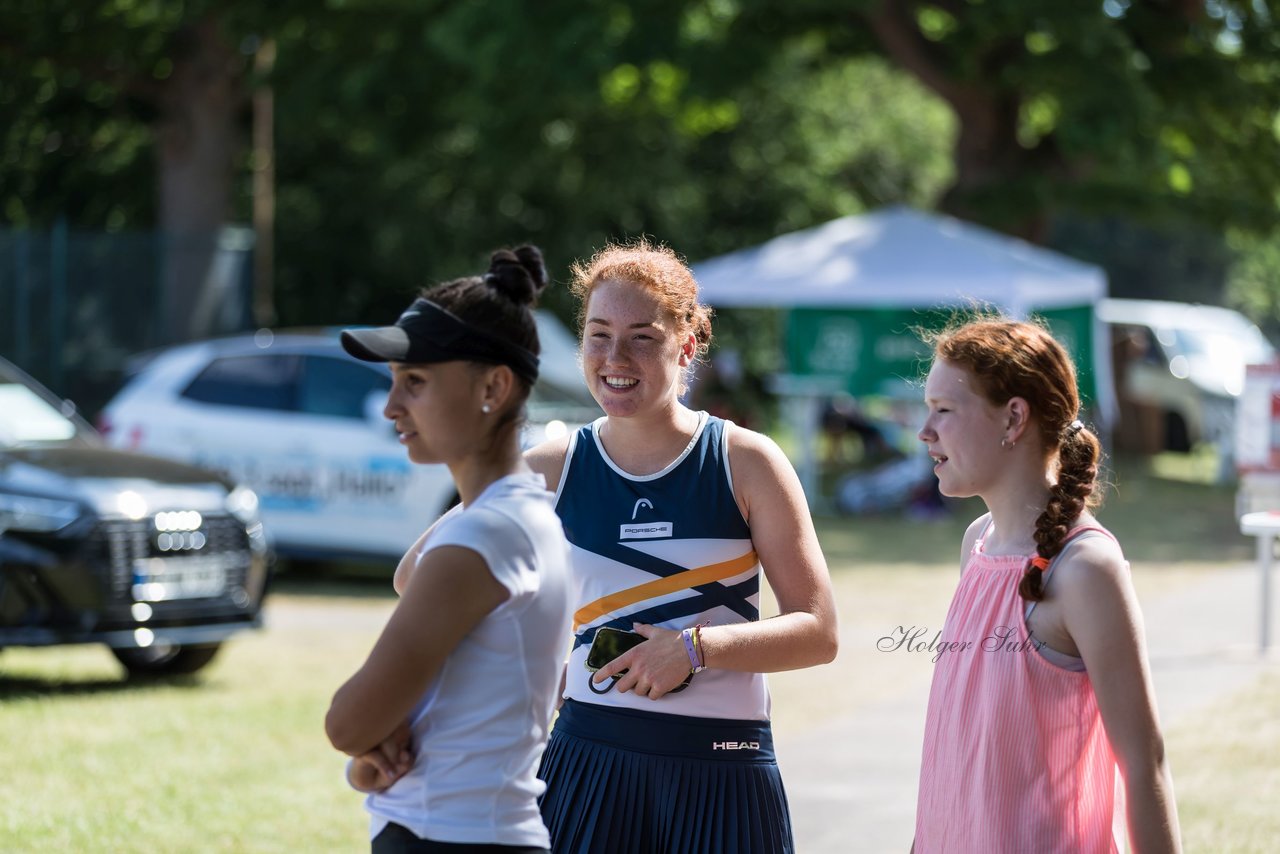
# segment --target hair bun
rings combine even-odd
[[[541,251],[533,245],[523,245],[514,250],[497,250],[491,256],[490,270],[484,279],[514,302],[524,305],[532,304],[541,290],[547,285],[547,275]]]

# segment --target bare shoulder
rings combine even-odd
[[[981,535],[989,523],[992,515],[988,512],[981,515],[972,521],[968,526],[965,532],[962,543],[966,552],[970,549]]]
[[[1126,561],[1119,545],[1109,537],[1095,534],[1073,541],[1062,554],[1054,570],[1050,591],[1060,601],[1065,627],[1092,671],[1096,670],[1090,659],[1091,650],[1096,663],[1100,652],[1107,661],[1107,650],[1114,650],[1119,643],[1126,648],[1140,648],[1142,633],[1141,609]]]
[[[754,526],[759,522],[753,513],[754,506],[766,506],[776,510],[788,507],[795,518],[807,515],[808,505],[797,474],[788,459],[774,440],[760,433],[735,425],[726,434],[728,455],[731,470],[734,496],[745,519]]]
[[[777,472],[778,467],[793,470],[790,462],[775,441],[768,436],[735,424],[726,431],[730,460],[733,467],[736,479],[740,472],[746,475]]]
[[[1054,572],[1058,577],[1056,583],[1066,596],[1074,594],[1087,598],[1130,585],[1129,566],[1118,543],[1110,536],[1095,534],[1082,536],[1068,543]]]
[[[524,452],[524,459],[534,472],[543,476],[549,491],[555,492],[558,487],[572,433],[540,444]]]
[[[990,522],[991,516],[989,512],[981,515],[969,524],[962,539],[961,556],[961,567],[962,571],[976,542]]]

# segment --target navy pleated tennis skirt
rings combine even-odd
[[[544,754],[539,776],[548,785],[540,804],[555,854],[788,854],[794,850],[789,813],[768,722],[701,718],[609,708],[567,700],[561,709]]]

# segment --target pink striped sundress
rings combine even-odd
[[[1118,851],[1112,823],[1123,812],[1117,805],[1116,762],[1105,733],[1089,675],[1050,664],[1031,644],[1024,620],[1025,604],[1016,591],[1030,556],[986,554],[983,550],[985,531],[972,550],[945,621],[940,642],[956,644],[942,648],[934,672],[928,706],[919,790],[914,851],[920,854],[943,852],[950,854],[1111,854]],[[1069,539],[1087,530],[1105,530],[1081,527],[1070,532]]]

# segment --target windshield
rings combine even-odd
[[[1255,326],[1234,331],[1194,329],[1179,329],[1174,332],[1178,349],[1186,355],[1204,357],[1217,364],[1257,364],[1270,362],[1274,349]]]
[[[1161,340],[1171,337],[1174,342],[1173,350],[1177,353],[1170,362],[1171,370],[1178,376],[1187,376],[1189,372],[1198,371],[1205,377],[1215,377],[1231,395],[1239,395],[1243,388],[1246,365],[1270,363],[1274,357],[1274,348],[1256,327],[1251,326],[1231,331],[1212,329],[1179,329],[1175,331],[1161,330]]]
[[[11,377],[0,374],[0,448],[37,443],[63,443],[85,438],[78,424],[39,394]]]

